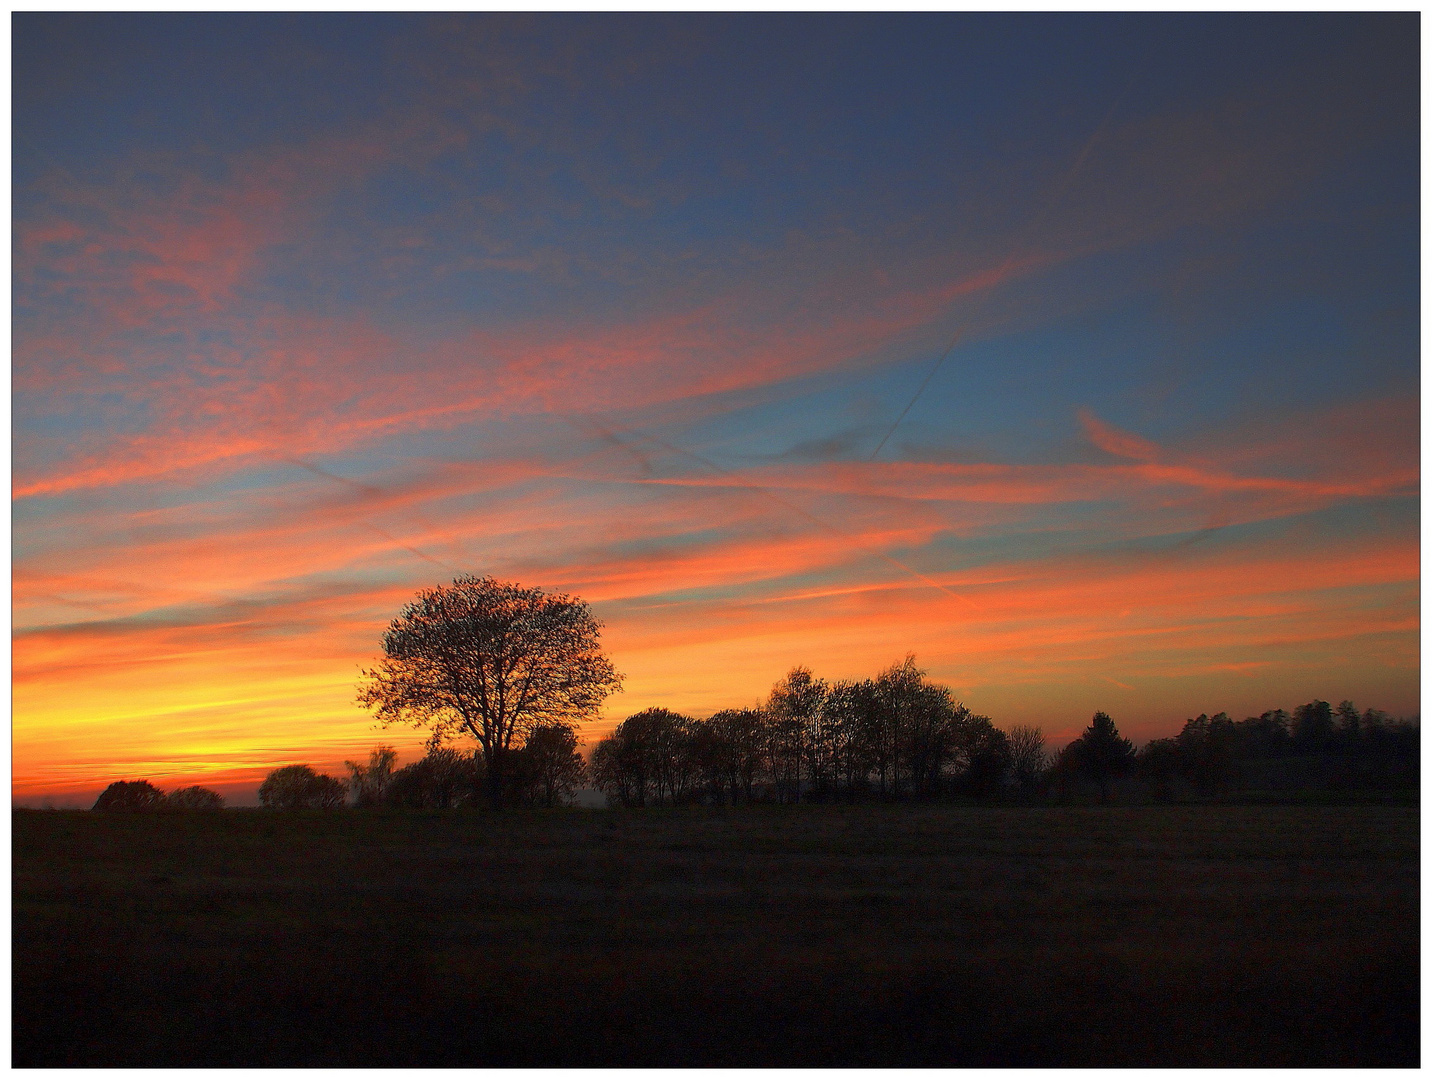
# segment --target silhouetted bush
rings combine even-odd
[[[98,811],[153,811],[163,808],[165,801],[164,793],[147,780],[118,781],[111,784],[101,793],[92,809]]]
[[[176,789],[164,797],[164,808],[175,810],[218,810],[224,807],[225,801],[219,793],[198,785]]]
[[[454,749],[447,747],[431,749],[425,757],[394,772],[386,788],[386,803],[391,806],[412,809],[450,809],[471,804],[482,797],[484,790],[484,764],[481,756],[474,754],[465,755]]]
[[[336,809],[344,806],[346,790],[344,783],[330,776],[316,773],[308,765],[291,765],[271,771],[259,789],[260,804],[266,808],[280,810],[319,809]]]

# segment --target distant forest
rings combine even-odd
[[[1040,727],[1019,726],[1003,731],[953,698],[948,688],[934,683],[908,658],[872,679],[828,683],[800,666],[778,681],[763,704],[696,719],[659,707],[628,716],[582,760],[577,732],[566,724],[539,725],[502,760],[504,800],[508,805],[567,806],[583,786],[601,790],[611,805],[628,807],[950,799],[1011,802],[1138,801],[1217,797],[1232,792],[1289,792],[1415,789],[1419,782],[1420,725],[1345,701],[1335,708],[1321,700],[1236,721],[1223,712],[1189,719],[1176,737],[1153,740],[1137,751],[1106,713],[1096,713],[1081,737],[1050,754]],[[304,764],[272,771],[258,792],[262,806],[275,809],[403,808],[444,809],[480,805],[491,788],[483,755],[432,744],[423,758],[398,769],[393,748],[376,747],[366,763],[348,762],[346,779],[319,774]],[[97,800],[95,810],[217,809],[224,805],[217,793],[193,786],[167,794],[143,780],[113,783]]]

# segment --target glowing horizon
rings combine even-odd
[[[234,16],[15,15],[12,658],[14,800],[87,804],[112,779],[212,785],[244,803],[270,768],[301,761],[332,772],[381,741],[413,759],[423,733],[377,729],[352,698],[386,625],[419,589],[473,572],[584,598],[627,685],[585,733],[589,744],[625,716],[655,704],[701,716],[758,699],[796,663],[829,680],[870,676],[907,654],[999,727],[1035,723],[1058,745],[1103,708],[1135,742],[1171,734],[1198,712],[1250,715],[1323,697],[1415,716],[1420,695],[1418,83],[1417,16]]]

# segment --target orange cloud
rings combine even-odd
[[[383,739],[415,752],[418,734],[376,732],[351,702],[357,669],[374,658],[381,629],[420,585],[468,569],[579,592],[596,605],[627,688],[592,734],[646,704],[703,712],[756,700],[787,667],[801,662],[832,678],[866,675],[910,650],[995,720],[1075,733],[1103,696],[1133,686],[1140,711],[1119,718],[1127,733],[1165,733],[1196,690],[1213,707],[1254,710],[1336,692],[1399,711],[1416,708],[1419,572],[1416,539],[1406,520],[1290,524],[1325,510],[1417,497],[1417,403],[1413,397],[1219,425],[1159,443],[1079,411],[1085,438],[1117,461],[767,463],[722,473],[655,436],[639,443],[594,420],[582,434],[551,416],[618,413],[654,421],[711,414],[730,396],[892,357],[891,344],[945,335],[953,315],[973,338],[1032,316],[972,300],[1013,296],[1045,270],[1285,196],[1307,161],[1305,131],[1255,159],[1243,113],[1269,109],[1306,127],[1312,114],[1267,100],[1251,111],[1228,102],[1203,115],[1147,118],[1109,131],[1029,252],[980,234],[966,250],[920,257],[893,283],[865,238],[790,234],[781,247],[729,256],[737,267],[686,273],[684,251],[660,267],[673,283],[628,316],[585,314],[549,319],[485,312],[435,330],[392,315],[298,313],[264,285],[279,248],[355,243],[323,232],[333,197],[397,160],[424,162],[468,137],[457,124],[392,116],[329,140],[232,159],[213,182],[174,162],[148,162],[165,187],[88,188],[53,177],[46,212],[17,223],[15,389],[29,415],[58,422],[16,440],[14,606],[14,791],[82,791],[119,777],[251,787],[268,767],[298,759],[332,767]],[[395,227],[374,246],[386,273],[455,272],[418,259],[434,235]],[[562,272],[570,252],[493,248],[460,269]],[[431,460],[407,451],[406,439],[449,432]],[[1350,154],[1353,141],[1319,138],[1311,156]],[[602,199],[634,198],[608,183]]]
[[[1155,526],[1148,509],[1172,483],[1191,489],[1171,523],[1187,528],[1200,522],[1206,496],[1238,489],[1214,466],[1149,465],[1000,467],[894,463],[757,469],[754,481],[803,501],[811,516],[795,515],[736,478],[654,480],[620,449],[576,441],[567,457],[444,465],[416,474],[345,481],[308,470],[290,485],[167,510],[73,512],[70,547],[16,560],[15,753],[17,794],[69,791],[102,756],[127,776],[146,770],[179,781],[250,784],[259,762],[359,755],[376,740],[417,735],[376,732],[351,703],[357,669],[374,658],[381,628],[435,571],[402,549],[404,543],[466,568],[577,591],[595,603],[628,686],[591,735],[648,703],[703,712],[756,699],[787,666],[805,662],[829,677],[858,677],[913,648],[936,675],[1002,723],[1052,721],[1120,683],[1137,688],[1142,712],[1121,718],[1133,733],[1157,729],[1160,688],[1179,683],[1229,694],[1235,710],[1251,663],[1259,666],[1258,693],[1286,684],[1290,697],[1346,692],[1398,710],[1415,699],[1419,550],[1412,534],[1334,536],[1288,533],[1274,545],[1251,536],[1155,550],[1139,545]],[[954,528],[1001,534],[1014,512],[1100,496],[1100,544],[1111,544],[1110,506],[1126,505],[1124,545],[1101,553],[1038,547],[1025,556],[940,568],[960,548],[936,543]],[[1346,473],[1334,484],[1252,476],[1250,521],[1397,487],[1374,454],[1364,479]],[[945,592],[869,554],[894,551]],[[999,512],[971,520],[966,499]]]

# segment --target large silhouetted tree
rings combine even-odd
[[[905,791],[917,796],[934,796],[954,780],[976,780],[986,788],[996,786],[1008,765],[1007,739],[993,727],[988,717],[980,716],[954,700],[948,687],[928,682],[912,654],[878,675],[867,692],[855,691],[857,736],[864,750],[863,757],[875,771],[882,797],[898,797]],[[849,697],[844,691],[836,699]]]
[[[365,671],[357,699],[385,724],[398,721],[431,728],[436,744],[456,735],[474,738],[484,759],[489,804],[500,807],[509,793],[508,758],[538,726],[554,724],[573,726],[592,717],[604,699],[620,687],[621,677],[600,649],[600,625],[581,599],[494,580],[463,575],[448,585],[425,590],[391,623],[383,638],[384,658],[374,670]]]
[[[730,792],[732,802],[736,802],[735,787],[730,781],[734,764],[733,748],[726,737],[724,725],[714,718],[695,720],[690,726],[689,749],[697,795],[705,798],[718,805],[724,805]]]
[[[1248,757],[1271,757],[1285,753],[1291,748],[1291,716],[1281,708],[1267,711],[1256,717],[1248,717],[1236,725],[1240,753]]]
[[[1132,743],[1119,735],[1116,725],[1109,715],[1101,711],[1095,713],[1089,726],[1080,738],[1069,744],[1066,750],[1077,770],[1095,783],[1099,790],[1101,801],[1107,802],[1110,784],[1113,779],[1126,774],[1132,769],[1135,759],[1135,751]]]
[[[767,716],[763,710],[754,708],[721,710],[706,721],[714,738],[720,743],[722,754],[721,761],[733,804],[743,800],[748,803],[753,801],[756,783],[764,776]]]
[[[1167,801],[1173,799],[1173,781],[1183,770],[1182,752],[1176,738],[1163,738],[1149,741],[1138,752],[1136,758],[1136,769],[1152,786],[1155,797]]]
[[[1305,751],[1316,751],[1326,749],[1331,742],[1334,733],[1333,710],[1328,702],[1317,699],[1299,707],[1293,713],[1292,730],[1293,740],[1298,749]]]
[[[1202,714],[1197,718],[1189,719],[1174,742],[1179,753],[1182,771],[1200,795],[1212,795],[1228,783],[1235,769],[1237,730],[1235,722],[1225,713],[1221,712],[1212,717]]]
[[[1344,700],[1339,705],[1336,711],[1337,721],[1337,734],[1340,742],[1345,746],[1355,746],[1360,739],[1362,723],[1361,714],[1352,701]]]
[[[879,689],[873,679],[855,681],[841,681],[832,686],[826,702],[826,715],[834,736],[836,757],[835,766],[839,787],[848,798],[864,793],[869,785],[869,777],[880,758],[880,749],[870,736],[881,729],[878,720],[884,710]]]

